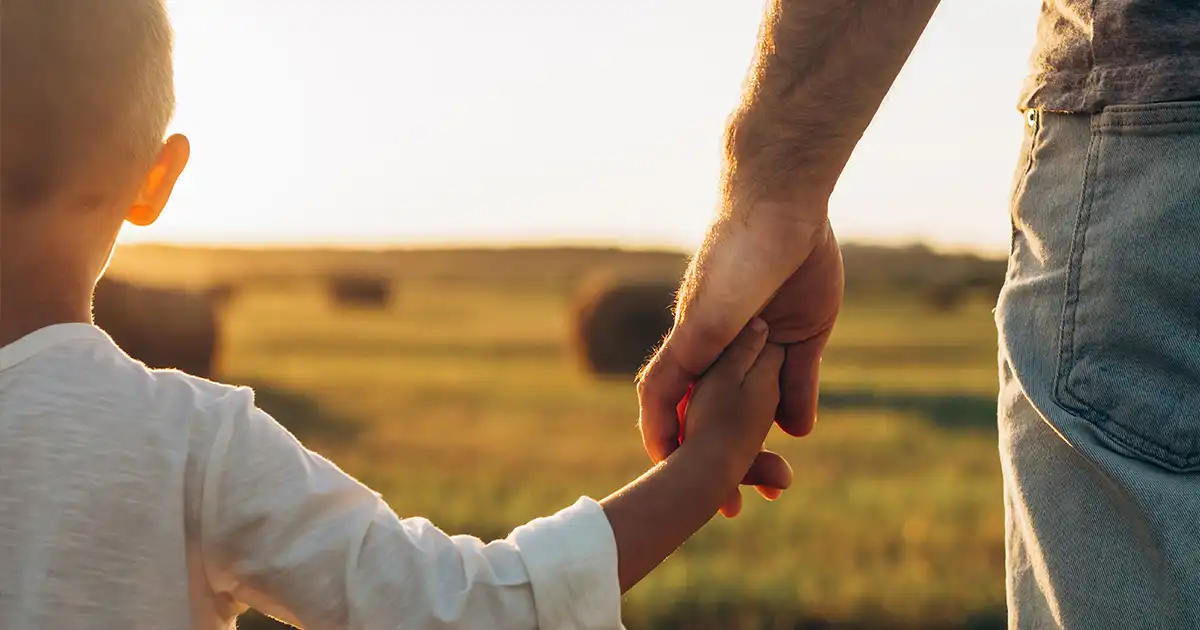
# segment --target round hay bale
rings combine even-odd
[[[221,306],[226,305],[233,300],[238,292],[238,288],[231,283],[219,283],[208,287],[204,292],[213,303],[217,306]]]
[[[332,277],[329,282],[330,296],[335,304],[344,308],[387,309],[391,304],[392,298],[392,283],[390,279],[375,276],[361,275],[345,275]]]
[[[949,313],[957,311],[966,301],[969,296],[969,287],[962,283],[945,282],[936,284],[929,288],[926,297],[927,304],[937,313]]]
[[[626,281],[604,285],[585,287],[576,300],[573,321],[574,346],[589,371],[600,376],[635,376],[674,324],[673,307],[677,284],[660,281]]]
[[[986,297],[989,301],[993,301],[998,298],[1002,290],[1006,280],[1006,273],[979,273],[972,276],[966,280],[967,284],[972,290],[977,291],[982,295]]]
[[[205,294],[178,290],[143,286],[103,277],[97,285],[93,302],[93,314],[96,325],[107,332],[127,354],[153,368],[175,368],[203,378],[213,378],[217,371],[219,343],[219,316],[216,302]]]

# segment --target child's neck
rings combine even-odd
[[[6,221],[4,238],[0,238],[0,348],[46,326],[63,323],[90,323],[92,294],[100,267],[93,262],[96,256],[80,243],[62,243],[40,238],[40,231],[16,229],[18,220]]]
[[[81,283],[73,283],[81,286],[66,286],[60,279],[38,283],[15,281],[11,280],[8,273],[4,273],[0,279],[0,331],[0,348],[32,332],[51,325],[65,323],[91,323],[91,289]]]

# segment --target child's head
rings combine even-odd
[[[92,284],[103,268],[123,221],[147,225],[156,219],[188,157],[188,142],[181,135],[163,141],[174,103],[171,51],[172,35],[162,0],[4,0],[0,16],[0,226],[4,300],[15,301],[30,272],[38,268],[42,294],[54,289],[54,283],[78,285],[81,278]]]

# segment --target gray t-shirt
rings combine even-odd
[[[1048,0],[1042,3],[1042,13],[1038,28],[1038,40],[1032,59],[1032,71],[1023,89],[1019,107],[1071,112],[1096,112],[1105,106],[1200,99],[1200,0]]]

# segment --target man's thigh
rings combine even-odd
[[[1200,628],[1200,102],[1111,108],[1095,116],[1033,114],[1014,187],[1012,248],[1007,281],[997,307],[1001,367],[1000,448],[1005,480],[1010,620],[1016,628]]]

